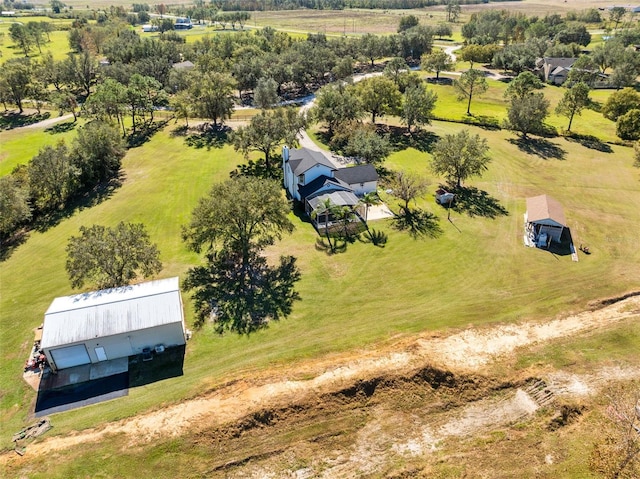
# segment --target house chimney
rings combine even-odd
[[[282,149],[282,156],[285,163],[289,161],[289,150],[288,146],[284,145]]]

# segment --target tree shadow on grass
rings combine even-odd
[[[541,138],[531,138],[525,139],[519,138],[517,139],[509,139],[508,141],[512,144],[516,145],[519,149],[525,153],[538,156],[544,159],[553,159],[564,160],[566,156],[566,151],[548,140]]]
[[[347,241],[343,239],[337,238],[331,239],[331,243],[329,243],[329,239],[325,236],[321,236],[316,239],[315,247],[317,251],[321,251],[329,255],[342,253],[346,252],[347,248]]]
[[[170,132],[170,136],[175,137],[184,137],[188,134],[190,129],[187,125],[180,125],[175,128]]]
[[[596,150],[605,153],[613,153],[613,150],[609,144],[605,143],[598,138],[592,135],[584,135],[572,133],[568,133],[564,138],[568,141],[577,143],[581,145],[586,148]]]
[[[231,171],[230,175],[232,178],[240,176],[261,178],[268,179],[274,179],[279,181],[283,181],[283,174],[282,169],[277,166],[272,164],[268,170],[264,159],[260,159],[258,160],[249,160],[248,163],[237,165],[235,170]]]
[[[410,134],[407,132],[406,128],[395,126],[389,126],[385,125],[382,127],[378,124],[378,133],[389,134],[389,138],[391,145],[394,150],[399,151],[409,148],[413,148],[423,152],[428,152],[432,151],[434,143],[439,139],[439,136],[432,132],[419,129]]]
[[[365,243],[369,243],[373,245],[381,248],[385,247],[388,240],[388,235],[381,231],[373,229],[367,229],[359,238],[361,242]]]
[[[33,113],[35,114],[21,114],[13,112],[4,112],[0,117],[0,130],[9,130],[34,124],[47,119],[51,116],[49,112],[45,112],[41,114]]]
[[[208,128],[200,133],[193,134],[186,137],[185,142],[187,146],[199,149],[205,148],[209,151],[211,148],[220,149],[228,142],[229,133],[231,132],[231,128],[224,126]]]
[[[19,246],[26,242],[28,238],[29,234],[29,230],[26,228],[20,228],[12,233],[6,237],[0,237],[0,263],[6,261]]]
[[[145,125],[135,132],[130,134],[127,139],[127,146],[129,149],[139,147],[148,142],[155,133],[165,127],[169,120],[163,120],[161,121],[157,121],[147,125]]]
[[[101,183],[70,201],[68,205],[62,209],[51,211],[36,218],[32,225],[32,229],[39,232],[44,232],[50,228],[59,224],[62,220],[71,216],[77,211],[81,211],[86,208],[91,208],[101,203],[111,197],[118,188],[122,185],[124,178],[124,173],[119,172],[117,176],[107,181]]]
[[[74,130],[78,122],[65,122],[63,123],[57,124],[45,129],[45,132],[52,134],[58,134],[68,132]]]
[[[444,232],[439,224],[439,220],[437,216],[427,211],[417,208],[412,210],[402,208],[400,213],[394,214],[393,223],[393,227],[399,231],[407,231],[414,239],[423,238],[437,238]]]
[[[471,217],[480,216],[494,219],[499,216],[508,216],[508,211],[494,198],[485,191],[474,187],[460,187],[451,190],[455,195],[455,199],[451,208],[458,213],[465,213]]]
[[[99,204],[112,196],[115,191],[122,185],[124,179],[124,175],[121,171],[118,176],[102,183],[71,200],[64,208],[35,215],[31,223],[22,228],[18,229],[9,236],[5,238],[0,238],[0,262],[3,262],[10,258],[15,249],[25,242],[28,238],[31,231],[44,232],[57,225],[64,219],[70,217],[78,211],[95,206]]]

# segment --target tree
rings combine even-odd
[[[632,109],[618,118],[616,124],[616,135],[625,140],[636,140],[640,139],[640,109]]]
[[[320,202],[312,213],[312,219],[322,218],[324,215],[324,229],[326,238],[331,252],[334,252],[335,246],[332,242],[329,230],[329,218],[333,215],[336,210],[337,206],[332,202],[330,198],[326,198]]]
[[[601,112],[605,118],[615,121],[620,117],[632,109],[640,109],[640,94],[632,88],[629,87],[615,92],[610,95],[602,108]]]
[[[359,46],[358,50],[363,57],[367,59],[371,62],[371,68],[375,67],[375,60],[382,57],[384,51],[383,40],[379,37],[369,33],[367,33],[361,37],[359,41]]]
[[[127,93],[127,87],[114,79],[108,78],[105,81],[98,85],[95,92],[89,96],[83,105],[82,110],[91,117],[98,120],[103,121],[117,122],[122,128],[123,136],[127,135],[124,120],[124,115],[127,109],[128,100]]]
[[[484,74],[481,70],[473,69],[469,69],[468,71],[464,72],[454,84],[458,93],[459,100],[468,99],[467,108],[467,115],[471,115],[470,111],[470,107],[473,96],[484,93],[489,88]]]
[[[213,120],[214,127],[217,125],[219,119],[221,125],[227,119],[231,117],[234,105],[233,100],[233,92],[235,88],[235,82],[229,74],[216,72],[209,72],[195,77],[189,90],[193,99],[197,116]]]
[[[407,15],[401,17],[399,23],[397,31],[399,33],[414,27],[419,24],[419,19],[414,15]]]
[[[534,51],[527,45],[523,43],[517,43],[505,46],[502,50],[496,52],[492,61],[494,67],[514,72],[516,75],[528,69],[532,69],[535,65],[536,56]]]
[[[572,122],[575,115],[580,115],[583,109],[587,107],[590,103],[589,94],[589,87],[583,82],[578,82],[566,90],[562,98],[556,107],[555,112],[557,114],[565,116],[569,118],[569,123],[566,131],[571,131]]]
[[[254,90],[254,105],[263,110],[274,107],[278,103],[279,99],[277,92],[278,85],[277,85],[276,81],[271,78],[260,78]]]
[[[400,206],[405,215],[409,213],[409,203],[426,194],[429,183],[425,178],[417,174],[402,170],[395,173],[391,182],[392,194],[404,202],[404,204]]]
[[[29,93],[31,77],[31,67],[29,59],[8,59],[2,66],[0,70],[0,89],[3,98],[10,99],[18,107],[20,115],[24,112],[22,103]]]
[[[72,144],[71,158],[80,171],[80,176],[83,186],[88,187],[116,176],[120,169],[122,159],[126,153],[125,144],[116,127],[100,121],[90,121],[78,130],[77,135]]]
[[[28,56],[31,50],[32,46],[34,42],[32,34],[26,26],[21,23],[12,23],[9,29],[9,33],[10,37],[15,44],[22,50],[25,56]]]
[[[361,204],[365,205],[365,217],[364,219],[366,224],[368,217],[368,211],[371,206],[378,205],[382,202],[376,191],[372,191],[364,194],[359,200]]]
[[[139,276],[147,277],[159,273],[162,268],[159,251],[156,245],[152,243],[143,223],[126,223],[121,221],[115,228],[111,228],[99,225],[94,225],[90,227],[80,226],[80,235],[70,237],[66,249],[67,255],[66,268],[72,287],[81,289],[87,281],[99,289],[114,288],[127,285]]]
[[[26,27],[28,32],[31,36],[32,41],[37,47],[40,54],[42,53],[42,46],[45,42],[44,37],[45,31],[45,27],[42,25],[46,22],[36,22],[32,21],[27,23]]]
[[[189,118],[193,116],[193,101],[189,91],[183,90],[175,94],[170,98],[170,105],[174,112],[176,119],[183,118],[185,119],[185,125],[187,128],[189,127],[188,122]]]
[[[615,66],[624,52],[624,46],[621,41],[615,39],[610,39],[603,43],[596,45],[591,52],[590,56],[600,69],[601,73],[606,73],[606,70]]]
[[[82,91],[85,95],[89,95],[96,76],[98,65],[96,57],[90,51],[84,51],[79,54],[69,54],[63,63],[66,79],[69,84]]]
[[[29,205],[29,195],[25,188],[21,187],[12,175],[7,175],[0,178],[0,236],[5,236],[11,233],[20,224],[31,219],[31,209]]]
[[[60,111],[61,115],[67,112],[72,113],[75,123],[77,120],[77,114],[76,109],[78,108],[78,104],[75,96],[71,92],[65,91],[61,91],[52,96],[55,105]]]
[[[61,142],[54,147],[48,145],[41,149],[37,155],[32,158],[28,165],[28,170],[30,193],[37,208],[43,211],[51,210],[64,206],[69,198],[74,195],[78,188],[78,179],[80,172],[71,160],[65,143]]]
[[[599,68],[598,66],[590,55],[581,55],[574,63],[568,74],[567,79],[568,84],[572,84],[582,82],[586,84],[590,87],[592,87],[597,79],[599,74]]]
[[[439,140],[434,147],[431,168],[434,174],[444,176],[451,185],[455,184],[459,188],[464,180],[474,176],[480,176],[492,159],[487,154],[489,150],[486,139],[481,138],[478,134],[471,136],[467,130],[462,130],[455,134],[447,134]]]
[[[447,0],[446,5],[447,22],[452,22],[456,23],[461,12],[461,8],[458,0]]]
[[[473,68],[474,63],[487,63],[491,62],[496,52],[500,50],[499,46],[495,44],[482,45],[470,44],[461,49],[457,53],[457,57],[463,61],[470,62],[470,68]]]
[[[382,163],[386,157],[391,153],[391,146],[388,137],[382,137],[378,135],[374,129],[364,128],[359,128],[350,136],[345,149],[345,155],[363,159],[368,163],[376,165]]]
[[[295,108],[278,108],[273,110],[260,112],[253,117],[249,125],[237,129],[233,134],[232,141],[236,151],[241,151],[247,156],[252,151],[261,151],[264,155],[265,167],[268,174],[271,174],[271,159],[277,148],[283,144],[297,145],[297,136],[305,126],[306,122],[304,116],[299,114]]]
[[[386,63],[383,74],[392,80],[399,88],[400,84],[400,79],[401,75],[405,74],[409,71],[409,67],[404,59],[400,57],[394,57]]]
[[[50,6],[54,14],[60,14],[61,12],[66,6],[62,1],[58,0],[51,0],[50,2]]]
[[[432,72],[436,72],[436,79],[439,79],[439,75],[441,71],[450,70],[455,64],[449,54],[441,50],[437,50],[422,57],[421,62],[422,69]]]
[[[452,28],[448,25],[443,23],[439,23],[434,29],[434,35],[436,35],[440,40],[444,37],[451,37],[453,33]]]
[[[401,105],[402,97],[395,83],[390,79],[383,77],[374,77],[363,80],[356,85],[356,91],[358,95],[364,111],[371,113],[372,123],[375,124],[376,117],[388,114],[394,114],[398,112]]]
[[[510,105],[508,109],[508,118],[506,122],[507,128],[520,133],[523,139],[527,139],[529,133],[539,133],[543,131],[544,127],[544,121],[548,114],[549,102],[542,93],[531,93],[522,97],[518,96],[512,97]]]
[[[609,10],[610,20],[615,23],[614,24],[614,30],[617,30],[618,24],[619,24],[626,13],[626,8],[622,6],[614,6]]]
[[[291,207],[283,194],[278,182],[274,180],[239,176],[214,185],[208,195],[201,199],[193,211],[189,225],[183,228],[182,236],[189,248],[196,252],[218,249],[236,252],[241,255],[241,263],[246,266],[251,262],[253,252],[262,250],[282,237],[282,233],[290,233],[294,228],[288,216]]]
[[[423,84],[419,84],[410,87],[405,91],[402,109],[402,122],[407,125],[407,131],[411,134],[413,125],[418,127],[424,125],[430,124],[437,99],[437,94],[428,88]]]
[[[163,89],[161,84],[155,78],[148,76],[144,76],[136,73],[131,76],[126,92],[126,95],[132,118],[133,131],[135,134],[138,122],[137,119],[141,119],[143,123],[146,123],[146,115],[149,114],[149,122],[153,123],[154,113],[156,107],[165,105],[168,100],[167,94]]]
[[[531,94],[536,90],[542,89],[544,85],[539,77],[528,71],[521,73],[509,83],[504,95],[506,97],[512,98],[516,97],[521,98]]]
[[[315,119],[326,123],[328,130],[329,136],[333,136],[335,129],[340,125],[346,122],[361,119],[363,112],[362,107],[358,98],[354,93],[354,90],[340,85],[327,85],[319,90],[316,99],[312,114]]]

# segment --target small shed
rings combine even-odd
[[[42,349],[54,371],[67,368],[137,355],[145,349],[161,345],[165,347],[185,345],[184,315],[178,277],[170,278],[75,295],[55,298],[45,314],[41,344]]]
[[[566,228],[566,221],[562,206],[557,200],[547,195],[542,195],[531,197],[526,200],[527,207],[526,218],[525,217],[526,228],[529,238],[534,244],[540,246],[540,238],[546,238],[550,241],[560,242],[563,230]]]

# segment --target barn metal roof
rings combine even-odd
[[[557,200],[547,195],[534,196],[526,199],[527,207],[527,221],[531,223],[554,224],[561,226],[566,226],[566,221],[562,206]]]
[[[91,339],[125,333],[167,324],[183,322],[183,310],[179,287],[179,277],[165,279],[75,295],[55,298],[45,314],[41,347],[48,348],[85,341]]]

